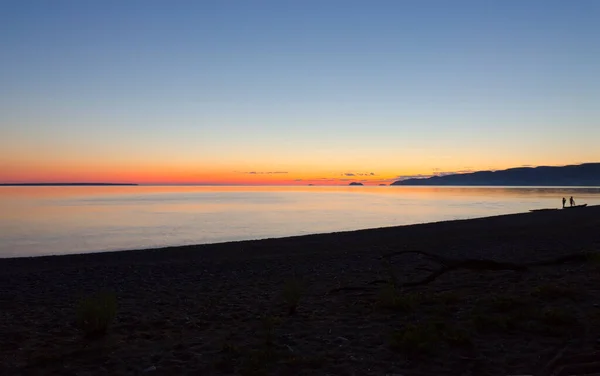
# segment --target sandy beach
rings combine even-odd
[[[384,254],[401,251],[420,251],[453,259],[484,259],[523,264],[584,252],[600,252],[600,206],[583,208],[317,235],[136,251],[30,258],[0,259],[0,375],[288,375],[495,375],[530,374],[549,362],[560,348],[571,354],[600,349],[600,262],[593,258],[521,270],[451,270],[424,286],[400,287],[404,282],[422,279],[439,266],[417,253],[381,259]],[[97,292],[112,292],[118,300],[117,317],[104,337],[86,340],[75,323],[77,301]],[[291,280],[300,292],[296,313],[290,316],[285,294]],[[395,279],[398,286],[371,282]]]

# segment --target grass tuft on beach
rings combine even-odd
[[[423,355],[432,353],[436,347],[440,339],[438,332],[433,324],[425,323],[420,323],[418,324],[411,324],[404,327],[393,332],[390,341],[391,347],[402,352],[414,355]]]
[[[543,284],[533,289],[532,296],[551,301],[555,300],[566,299],[575,300],[581,297],[582,291],[578,290],[574,288],[570,287],[561,286],[553,284]]]
[[[416,295],[408,293],[403,293],[392,284],[388,282],[379,292],[377,299],[377,305],[381,308],[407,313],[412,311],[418,302]]]
[[[301,282],[295,277],[285,281],[283,288],[282,295],[284,302],[287,307],[289,315],[294,315],[296,312],[301,299],[303,294],[303,290]]]
[[[116,295],[111,293],[99,293],[82,299],[78,302],[76,316],[77,326],[83,333],[86,338],[96,338],[105,335],[116,316],[117,310],[117,302]]]

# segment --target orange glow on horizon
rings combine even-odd
[[[95,182],[149,184],[165,184],[170,185],[180,184],[251,185],[346,185],[354,181],[361,182],[366,185],[373,185],[395,181],[398,175],[393,173],[379,174],[372,176],[346,176],[341,173],[325,172],[317,173],[278,171],[233,171],[227,172],[212,170],[208,170],[200,172],[192,172],[187,169],[163,167],[164,168],[123,168],[119,169],[103,168],[89,169],[73,168],[1,169],[0,174],[0,183]]]
[[[377,163],[371,160],[366,160],[352,168],[340,161],[329,165],[314,162],[279,164],[268,164],[264,160],[222,163],[195,162],[191,160],[173,160],[158,162],[149,160],[141,162],[137,161],[119,162],[112,160],[88,160],[72,158],[63,158],[52,160],[35,160],[23,158],[17,162],[15,158],[10,158],[8,162],[0,161],[0,183],[57,183],[80,182],[152,184],[179,185],[343,185],[347,185],[351,182],[360,182],[366,185],[388,184],[402,178],[415,177],[426,177],[442,173],[463,172],[517,167],[523,164],[514,163],[492,168],[483,164],[467,167],[454,167],[466,165],[461,160],[455,165],[438,163],[434,169],[423,162],[399,169],[395,168],[396,163],[391,161]],[[372,169],[367,166],[379,166],[379,169]]]

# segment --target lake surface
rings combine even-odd
[[[396,187],[391,186],[323,187],[313,186],[293,187],[123,186],[119,187],[0,187],[0,257],[32,256],[148,248],[167,246],[244,240],[391,226],[523,212],[538,208],[561,207],[561,197],[574,196],[577,203],[600,204],[600,188]]]

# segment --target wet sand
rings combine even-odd
[[[0,375],[108,375],[131,374],[170,375],[272,374],[277,375],[498,375],[531,373],[567,343],[569,352],[597,350],[600,326],[600,263],[595,260],[535,268],[526,272],[457,270],[445,274],[425,286],[395,290],[399,300],[386,305],[386,285],[370,285],[371,280],[390,279],[389,267],[380,257],[383,253],[405,250],[418,250],[454,258],[483,258],[516,263],[549,259],[566,254],[600,250],[600,207],[528,213],[476,219],[297,237],[135,251],[30,258],[0,259]],[[93,340],[84,339],[75,324],[75,308],[79,299],[99,291],[108,291],[116,294],[119,306],[116,320],[105,337]],[[393,258],[392,272],[400,282],[420,279],[429,273],[420,267],[437,267],[417,255]],[[296,313],[290,316],[281,294],[288,280],[299,281],[303,290]],[[348,286],[358,287],[335,292],[331,290]]]

